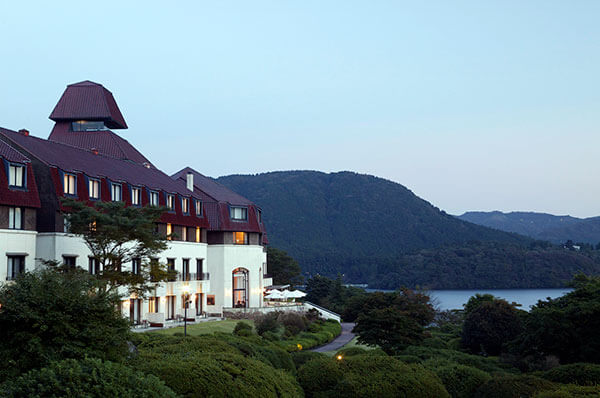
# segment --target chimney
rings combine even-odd
[[[29,136],[29,132],[30,133],[27,129],[20,129],[18,132],[21,134],[25,136]]]
[[[94,155],[98,155],[99,153],[98,149],[96,148],[92,148],[91,150]]]
[[[194,189],[194,176],[192,172],[188,172],[186,176],[186,186],[188,190],[193,191]]]

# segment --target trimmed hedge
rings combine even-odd
[[[441,379],[449,394],[454,398],[470,398],[480,386],[490,380],[491,376],[487,373],[476,368],[464,365],[456,364],[448,364],[448,365],[431,368],[428,368],[432,371]],[[423,365],[427,367],[427,363]]]
[[[355,356],[360,355],[364,355],[368,353],[368,351],[362,348],[358,347],[351,347],[349,348],[343,348],[337,352],[336,351],[335,357],[339,356],[337,355],[342,355],[344,358],[347,357]]]
[[[600,365],[588,363],[575,363],[573,364],[563,365],[544,372],[540,372],[539,376],[545,379],[555,382],[565,384],[574,384],[587,386],[600,385]]]
[[[320,330],[316,332],[304,331],[295,336],[274,343],[279,345],[287,351],[291,352],[309,349],[318,346],[325,344],[331,341],[341,333],[341,325],[336,321],[332,320],[328,320],[321,323],[317,322],[313,323],[312,326],[313,330]]]
[[[536,393],[544,391],[552,391],[556,389],[556,385],[550,381],[529,375],[508,375],[504,375],[496,376],[481,386],[472,397],[477,398],[522,398],[533,397]]]
[[[450,396],[437,376],[418,365],[408,365],[388,356],[366,355],[358,355],[339,360],[332,358],[326,358],[316,359],[308,362],[298,370],[298,379],[308,397],[344,396],[361,397],[379,397],[432,398],[444,398]]]
[[[318,352],[310,351],[299,351],[291,353],[292,359],[297,369],[298,369],[303,365],[308,362],[314,359],[323,358],[327,358],[326,355]]]
[[[600,386],[588,386],[566,385],[567,386],[562,386],[558,389],[554,391],[546,391],[538,393],[533,398],[594,398],[600,397]]]
[[[410,346],[401,353],[401,355],[408,355],[415,356],[424,361],[432,359],[442,360],[468,366],[474,367],[489,373],[498,372],[503,372],[517,373],[518,371],[510,366],[501,362],[496,358],[488,358],[448,349],[438,349],[429,347],[415,346]]]
[[[77,360],[70,359],[52,363],[47,367],[31,371],[13,380],[0,385],[0,396],[16,398],[47,398],[70,397],[99,398],[112,397],[135,398],[174,398],[178,396],[158,378],[152,375],[146,375],[121,364],[109,362],[103,362],[98,359],[89,359]]]

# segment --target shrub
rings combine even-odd
[[[286,313],[281,313],[278,318],[278,322],[279,322],[284,326],[286,334],[289,336],[293,336],[305,330],[309,322],[301,315],[297,313],[291,312]]]
[[[276,333],[280,326],[280,323],[278,322],[279,312],[271,312],[264,314],[262,314],[256,318],[255,323],[255,328],[258,334],[262,336],[266,332],[271,332]]]
[[[587,363],[575,363],[573,364],[563,365],[547,371],[539,373],[539,376],[545,379],[555,382],[565,384],[572,384],[592,386],[593,385],[600,385],[600,365]]]
[[[359,347],[349,347],[351,348],[347,348],[339,350],[335,355],[336,358],[338,355],[342,355],[342,357],[349,357],[359,355],[363,355],[367,353],[367,350],[364,349]]]
[[[310,351],[298,351],[296,352],[292,352],[291,355],[293,361],[297,369],[299,369],[303,365],[308,362],[314,359],[327,358],[325,355],[318,352]]]
[[[138,398],[149,398],[176,397],[175,393],[156,377],[152,375],[146,375],[120,364],[93,359],[76,360],[68,359],[58,362],[53,362],[48,367],[37,370],[33,370],[11,381],[6,382],[0,386],[0,396],[18,398],[22,397],[33,398],[73,397],[102,398],[109,397]]]
[[[424,339],[421,345],[427,347],[438,348],[443,349],[448,348],[446,342],[440,338],[438,337],[430,337],[432,338],[428,338]]]
[[[417,363],[417,364],[422,362],[420,358],[416,356],[412,355],[397,355],[399,356],[395,356],[395,358],[405,363],[409,364],[413,363]]]
[[[552,391],[544,391],[536,394],[533,398],[596,398],[600,396],[600,386],[588,386],[566,385],[567,386],[562,386],[556,390]]]
[[[554,383],[531,375],[500,375],[494,377],[479,387],[473,396],[475,398],[522,398],[533,397],[537,392],[554,390],[556,387]]]
[[[438,349],[426,347],[412,346],[402,352],[401,355],[411,355],[416,356],[425,361],[431,359],[444,360],[451,362],[474,367],[489,373],[496,372],[518,372],[514,369],[506,364],[500,362],[495,358],[489,358],[473,355],[458,351],[446,349]]]
[[[213,397],[252,397],[267,396],[296,397],[302,394],[300,387],[294,377],[289,373],[269,366],[260,361],[234,354],[182,352],[177,355],[163,355],[149,352],[141,354],[134,364],[138,369],[156,376],[163,380],[165,384],[178,394],[187,398],[208,396]]]
[[[448,364],[448,365],[432,368],[430,368],[442,381],[448,392],[453,398],[470,398],[479,386],[491,379],[491,377],[488,373],[473,367],[457,364]]]
[[[241,322],[237,322],[235,327],[233,331],[233,334],[246,337],[252,335],[252,326],[246,322],[240,321]]]
[[[408,365],[388,356],[359,355],[339,360],[330,358],[313,360],[308,362],[298,370],[298,379],[308,397],[322,396],[389,397],[396,396],[410,398],[439,398],[450,397],[437,376],[418,365]]]

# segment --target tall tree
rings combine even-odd
[[[93,206],[71,199],[65,199],[62,204],[68,211],[65,216],[69,226],[69,232],[81,236],[92,253],[93,257],[99,262],[100,268],[97,277],[107,290],[115,291],[122,286],[127,287],[130,292],[142,296],[155,287],[156,283],[167,280],[173,276],[167,271],[166,266],[154,259],[167,248],[167,238],[156,233],[156,225],[165,209],[161,207],[146,206],[142,207],[127,206],[122,202],[98,202]],[[139,262],[139,270],[123,270],[122,265],[135,259]]]
[[[302,279],[300,267],[295,259],[288,255],[288,253],[282,250],[272,247],[267,247],[267,258],[268,270],[273,278],[273,283],[277,285],[294,284],[301,283]]]

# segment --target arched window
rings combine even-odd
[[[233,301],[232,307],[237,308],[245,308],[249,306],[248,294],[249,286],[248,270],[244,268],[238,268],[232,271]]]

